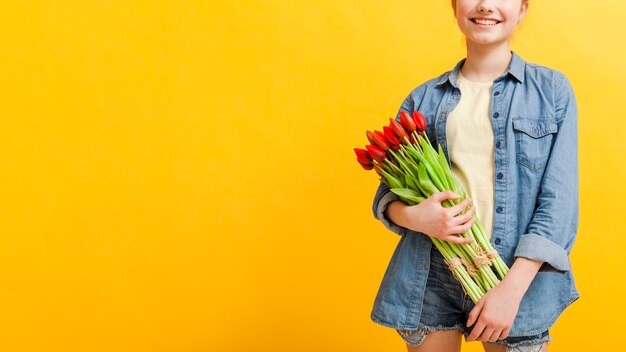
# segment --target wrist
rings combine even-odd
[[[517,280],[514,277],[509,275],[512,272],[509,272],[499,285],[508,292],[510,299],[517,301],[521,301],[527,290],[529,286],[524,283]]]
[[[501,283],[505,287],[521,300],[532,282],[543,262],[536,261],[521,257],[517,257],[509,272],[505,277]]]

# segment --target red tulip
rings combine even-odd
[[[378,131],[374,131],[373,136],[375,146],[376,145],[385,151],[389,149],[389,144],[385,136],[382,132]]]
[[[370,155],[373,159],[379,162],[383,162],[386,158],[386,154],[384,150],[377,146],[373,145],[367,145],[366,148]]]
[[[407,134],[402,125],[395,120],[396,119],[390,118],[390,119],[390,126],[393,131],[402,141],[409,136]]]
[[[400,122],[404,129],[411,133],[416,130],[416,125],[414,119],[410,116],[408,112],[407,112],[403,110],[400,113]]]
[[[376,145],[376,143],[374,139],[374,134],[370,131],[366,131],[367,138],[370,144],[375,145]]]
[[[394,150],[398,150],[401,143],[401,142],[390,127],[384,125],[383,129],[383,133],[385,136],[390,145],[390,147]]]
[[[423,132],[426,130],[427,124],[426,118],[418,111],[416,109],[413,113],[413,118],[415,122],[416,126],[416,130],[419,132]]]
[[[359,163],[366,164],[371,164],[373,159],[372,159],[367,150],[359,148],[354,148],[354,150],[357,156],[357,161],[358,159]]]
[[[366,170],[372,170],[374,168],[374,164],[372,163],[364,163],[357,159],[357,160],[362,167]]]

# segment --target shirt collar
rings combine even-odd
[[[512,55],[511,61],[506,71],[499,77],[495,80],[499,80],[505,76],[509,74],[516,78],[516,79],[522,83],[524,82],[525,62],[522,58],[513,51],[511,51]],[[448,81],[454,86],[458,88],[458,75],[461,68],[466,59],[464,58],[458,62],[452,71],[445,75],[438,81],[437,86],[441,85]]]

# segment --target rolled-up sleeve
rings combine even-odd
[[[515,251],[514,256],[545,262],[540,271],[558,271],[565,272],[571,270],[569,255],[577,235],[579,210],[578,171],[578,133],[577,122],[578,116],[577,105],[573,89],[569,81],[562,73],[555,80],[555,99],[556,117],[558,128],[541,183],[537,206],[526,233],[521,236]]]
[[[407,229],[403,227],[399,226],[391,221],[385,214],[385,212],[389,204],[400,199],[398,196],[391,192],[388,186],[385,183],[381,182],[376,192],[374,199],[373,206],[372,210],[375,218],[383,223],[386,228],[397,234],[401,236],[405,234]]]

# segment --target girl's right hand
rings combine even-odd
[[[443,192],[435,193],[419,204],[411,206],[407,206],[403,208],[407,228],[414,230],[445,241],[461,244],[473,242],[473,238],[464,238],[457,235],[467,232],[473,224],[475,219],[472,215],[475,210],[474,205],[463,214],[460,213],[471,203],[471,199],[467,198],[458,204],[448,208],[443,207],[442,204],[445,200],[455,200],[461,197],[457,194],[449,190]]]

